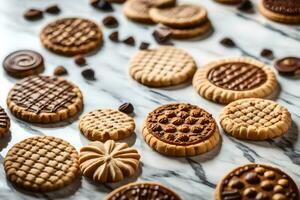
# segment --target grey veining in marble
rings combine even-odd
[[[9,113],[12,123],[10,136],[0,140],[0,200],[56,199],[85,200],[101,199],[112,189],[131,181],[157,181],[175,190],[186,200],[208,200],[213,199],[214,188],[223,175],[232,168],[248,162],[268,163],[279,167],[291,175],[299,186],[300,182],[300,141],[298,136],[300,123],[300,80],[277,75],[280,84],[280,90],[274,99],[286,107],[292,112],[293,126],[283,137],[263,142],[245,142],[226,136],[222,131],[222,143],[211,152],[200,156],[188,158],[175,158],[162,156],[152,150],[144,141],[141,134],[141,128],[143,120],[149,111],[162,104],[173,102],[187,102],[199,105],[213,114],[217,118],[223,106],[207,101],[196,94],[191,85],[173,89],[154,89],[142,86],[131,79],[128,74],[127,65],[129,58],[138,51],[137,47],[131,47],[121,44],[112,43],[107,39],[108,35],[112,30],[104,29],[105,43],[102,49],[95,54],[87,56],[88,66],[96,71],[97,81],[87,81],[82,78],[80,73],[83,68],[76,66],[71,58],[60,56],[52,53],[43,48],[38,37],[40,29],[49,22],[57,17],[46,14],[42,20],[31,22],[26,21],[22,17],[24,10],[32,7],[43,8],[52,3],[58,3],[63,12],[58,17],[69,16],[80,16],[89,18],[99,23],[106,14],[92,8],[87,0],[62,0],[58,1],[48,0],[0,0],[0,58],[1,62],[6,55],[15,50],[22,49],[31,49],[36,50],[44,56],[46,64],[45,74],[51,75],[57,65],[64,65],[69,72],[67,79],[76,83],[82,90],[84,97],[84,113],[97,108],[116,108],[123,102],[132,102],[135,107],[136,134],[125,141],[138,149],[142,156],[142,162],[139,172],[136,177],[114,184],[95,184],[84,178],[79,179],[72,185],[60,191],[44,194],[36,194],[25,192],[13,187],[6,179],[2,163],[5,156],[10,147],[24,138],[39,135],[51,135],[67,140],[78,149],[89,142],[80,133],[77,127],[78,119],[62,123],[54,126],[30,124],[17,119]],[[188,51],[195,59],[199,67],[215,59],[228,57],[247,56],[254,57],[272,66],[272,62],[259,56],[261,49],[266,47],[272,49],[277,57],[288,55],[300,56],[300,27],[283,25],[271,22],[259,14],[255,5],[256,14],[246,14],[240,12],[232,6],[226,6],[216,3],[211,0],[202,0],[201,4],[207,8],[215,30],[211,36],[204,40],[175,41],[175,45]],[[151,35],[153,27],[130,22],[122,15],[121,6],[114,6],[115,10],[112,14],[116,16],[121,24],[119,28],[121,39],[133,34],[139,44],[142,40],[155,44]],[[6,105],[6,97],[9,90],[17,80],[7,76],[1,67],[0,74],[0,105],[8,111]],[[219,44],[219,40],[226,36],[233,38],[238,43],[238,48],[228,49]],[[181,1],[199,4],[198,0],[185,0]]]

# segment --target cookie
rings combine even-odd
[[[36,75],[42,72],[44,68],[44,60],[43,58],[38,52],[30,50],[20,50],[11,53],[4,59],[3,64],[4,70],[10,75],[14,77],[21,78],[32,75]]]
[[[226,4],[237,4],[242,2],[242,0],[213,0],[219,3]]]
[[[195,72],[197,68],[196,64],[194,60],[189,54],[182,50],[174,47],[162,46],[156,49],[141,50],[137,55],[132,58],[129,64],[129,72],[132,78],[144,85],[155,87],[162,87],[178,85],[183,83],[191,79]]]
[[[63,188],[73,182],[79,174],[78,154],[75,148],[67,142],[59,138],[48,136],[40,136],[36,137],[32,137],[24,140],[14,145],[8,152],[4,161],[4,168],[8,179],[15,185],[26,190],[38,192],[47,192]]]
[[[111,192],[104,200],[139,200],[143,199],[168,200],[181,200],[181,199],[175,192],[168,188],[158,183],[152,182],[142,182],[138,183],[131,183],[118,188]]]
[[[138,152],[135,148],[131,148],[125,143],[117,143],[112,140],[109,140],[104,143],[97,141],[91,143],[81,148],[79,161],[81,170],[83,175],[92,179],[97,182],[103,183],[110,182],[115,182],[123,180],[125,178],[133,176],[136,172],[139,166],[140,156]]]
[[[100,109],[93,111],[86,114],[81,118],[79,124],[79,128],[82,134],[84,134],[87,138],[91,140],[95,140],[104,142],[111,139],[114,140],[118,140],[123,139],[129,136],[134,133],[135,125],[134,119],[124,113],[114,109]]]
[[[40,38],[43,45],[48,49],[56,53],[69,56],[88,53],[100,47],[102,43],[102,39],[103,35],[101,30],[99,26],[93,22],[87,19],[81,18],[62,18],[50,23],[45,27],[43,29],[40,34]]]
[[[280,73],[285,74],[290,74],[299,75],[300,73],[300,58],[298,57],[285,57],[276,61],[276,62],[274,66]]]
[[[238,99],[253,97],[262,98],[268,96],[277,89],[277,82],[276,77],[274,73],[269,67],[262,63],[256,60],[249,58],[233,58],[231,59],[224,59],[215,61],[208,64],[204,68],[199,68],[195,75],[193,79],[193,85],[197,92],[203,97],[209,100],[219,103],[226,104]]]
[[[8,131],[10,127],[10,120],[5,111],[1,106],[0,108],[0,138],[5,136]]]
[[[188,4],[184,4],[182,5],[178,5],[173,7],[161,8],[151,8],[149,12],[150,16],[153,21],[157,23],[161,23],[167,26],[177,28],[182,28],[191,27],[199,25],[203,23],[207,20],[207,13],[206,9],[200,6]]]
[[[246,200],[250,199],[269,200],[299,200],[299,191],[296,184],[289,175],[277,168],[268,165],[251,163],[246,165],[240,166],[234,169],[230,172],[221,180],[217,186],[215,193],[215,200]]]
[[[226,106],[223,110],[220,116],[220,123],[225,132],[230,135],[239,139],[254,140],[265,140],[276,137],[280,136],[286,132],[289,128],[292,122],[291,115],[287,109],[275,102],[270,100],[266,100],[257,98],[249,98],[235,101]]]
[[[45,76],[37,75],[39,76],[31,76],[23,79],[14,86],[10,91],[7,98],[7,103],[9,108],[14,115],[19,118],[25,121],[39,123],[48,123],[59,122],[67,119],[74,116],[79,113],[82,109],[83,105],[83,98],[81,92],[77,86],[70,82],[64,79],[59,77]]]
[[[259,4],[259,9],[262,15],[263,15],[271,20],[283,23],[292,24],[299,24],[300,22],[300,1],[298,0],[261,0]]]
[[[218,144],[220,139],[219,130],[216,123],[211,114],[198,106],[187,104],[179,104],[169,104],[161,106],[149,113],[144,123],[142,131],[145,141],[155,150],[163,154],[173,156],[193,156],[205,153],[213,149]]]

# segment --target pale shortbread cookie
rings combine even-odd
[[[5,136],[7,133],[10,127],[10,120],[5,111],[1,106],[0,108],[0,138]]]
[[[142,50],[136,55],[132,58],[129,64],[129,72],[132,78],[144,85],[155,87],[162,87],[178,85],[183,83],[191,79],[197,69],[196,64],[194,60],[189,54],[182,50],[174,47],[162,46],[156,49]]]
[[[235,101],[226,106],[223,110],[220,116],[220,123],[222,127],[226,133],[232,136],[240,139],[255,140],[266,140],[272,138],[278,137],[287,132],[292,122],[291,115],[287,109],[274,101],[256,98],[249,98]]]

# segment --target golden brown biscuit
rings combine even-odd
[[[215,200],[248,200],[252,199],[287,200],[299,200],[299,191],[296,184],[289,175],[277,168],[267,165],[250,163],[236,168],[229,172],[219,183],[216,189],[215,194]]]
[[[92,140],[96,140],[104,142],[110,139],[114,140],[118,140],[123,139],[129,136],[134,133],[135,123],[133,118],[117,110],[111,109],[100,109],[93,111],[86,114],[80,119],[79,126],[81,133],[85,135],[88,139]]]
[[[235,101],[227,105],[223,110],[220,116],[220,123],[222,127],[226,133],[232,136],[240,139],[255,140],[264,140],[280,136],[286,132],[290,127],[292,122],[291,115],[287,109],[273,101],[256,98],[249,98]]]
[[[133,176],[136,172],[138,168],[140,156],[137,150],[133,148],[129,148],[126,143],[117,143],[112,140],[109,140],[104,143],[97,141],[91,143],[86,146],[82,147],[80,151],[80,159],[79,157],[80,167],[83,175],[91,178],[95,181],[103,183],[110,182],[115,182],[123,180],[124,178]]]
[[[219,103],[226,104],[238,99],[244,98],[255,97],[260,98],[265,97],[269,95],[276,90],[277,86],[277,82],[276,77],[274,73],[269,67],[262,63],[256,60],[249,58],[245,58],[237,58],[223,59],[212,62],[208,64],[203,68],[199,68],[195,75],[193,79],[193,85],[196,90],[198,94],[207,99]]]
[[[92,51],[100,47],[102,43],[102,39],[103,35],[101,30],[99,26],[93,22],[87,19],[81,18],[62,18],[50,23],[45,27],[43,29],[40,34],[40,38],[43,45],[48,49],[56,53],[64,55],[71,56],[79,54],[84,54]]]
[[[195,105],[185,104],[169,104],[161,106],[149,113],[144,123],[142,132],[145,140],[153,149],[163,154],[173,156],[193,156],[205,153],[213,149],[218,144],[220,139],[219,130],[216,123],[211,114]]]
[[[10,120],[5,111],[1,106],[0,108],[0,138],[5,136],[8,131],[10,127]]]
[[[83,105],[83,98],[81,92],[77,86],[70,82],[62,78],[49,76],[43,76],[39,75],[37,76],[31,76],[23,79],[14,86],[10,91],[7,98],[7,103],[9,108],[14,115],[19,118],[25,121],[31,122],[42,123],[48,123],[59,122],[67,119],[74,116],[79,113],[82,109]]]
[[[63,188],[73,182],[79,174],[78,154],[75,148],[67,142],[61,139],[49,136],[40,136],[36,137],[32,137],[24,140],[14,145],[7,154],[4,161],[4,168],[8,179],[17,186],[27,190],[39,192],[47,192]]]
[[[162,46],[156,49],[141,50],[137,55],[132,58],[129,64],[129,72],[132,78],[144,85],[155,87],[164,87],[178,85],[183,83],[191,79],[197,69],[196,64],[194,60],[189,54],[182,50],[174,47]]]

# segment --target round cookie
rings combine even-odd
[[[129,136],[134,133],[135,125],[134,119],[126,114],[114,109],[100,109],[93,111],[86,114],[81,118],[79,124],[79,128],[82,134],[84,134],[87,138],[91,140],[95,140],[104,142],[110,139],[114,140],[118,140],[123,139]]]
[[[297,24],[300,23],[300,0],[261,0],[259,4],[259,9],[262,15],[263,15],[271,20],[283,23],[293,24]]]
[[[275,65],[274,66],[280,73],[287,74],[300,74],[300,58],[298,57],[285,57],[276,61]]]
[[[124,178],[133,176],[136,172],[139,166],[140,155],[136,149],[128,147],[127,143],[117,143],[112,140],[109,140],[104,143],[97,141],[91,143],[81,148],[79,161],[81,170],[83,175],[93,179],[94,181],[103,183],[110,182],[115,182],[123,180]]]
[[[62,78],[49,76],[43,76],[39,75],[37,76],[31,76],[23,79],[14,86],[10,91],[7,98],[7,103],[9,108],[14,115],[19,118],[25,121],[31,122],[42,123],[48,123],[59,122],[67,119],[74,116],[79,113],[82,109],[83,105],[83,98],[81,92],[77,86],[70,82]]]
[[[199,68],[195,75],[193,79],[193,85],[196,90],[198,94],[207,99],[219,103],[226,104],[238,99],[253,97],[261,98],[265,97],[269,95],[276,90],[277,86],[277,82],[276,77],[274,73],[269,67],[262,63],[256,60],[249,58],[235,58],[231,59],[224,59],[215,61],[208,64],[204,68]]]
[[[6,57],[3,62],[3,66],[6,72],[10,75],[14,77],[21,78],[32,75],[36,75],[42,72],[44,68],[44,62],[43,58],[38,52],[30,50],[21,50],[13,52]]]
[[[158,183],[152,182],[143,182],[139,183],[130,183],[118,188],[114,190],[110,193],[108,195],[104,200],[124,200],[122,199],[131,200],[139,200],[141,196],[145,199],[154,200],[154,199],[161,200],[165,199],[168,200],[181,200],[181,199],[175,192],[168,188]]]
[[[288,110],[274,101],[256,98],[249,98],[235,101],[227,105],[223,110],[220,116],[220,123],[222,127],[226,133],[232,136],[240,139],[255,140],[265,140],[276,137],[280,136],[286,132],[290,127],[292,122],[291,115]]]
[[[163,8],[151,8],[149,12],[150,16],[154,22],[159,23],[161,23],[167,26],[177,28],[182,28],[191,27],[199,25],[203,23],[207,20],[207,13],[206,9],[200,6],[187,4],[182,4],[184,5],[178,5],[173,7]]]
[[[1,106],[0,108],[0,138],[5,136],[8,131],[10,127],[10,120],[5,111]]]
[[[129,64],[129,72],[132,78],[144,85],[152,87],[164,87],[178,85],[183,83],[191,79],[195,72],[197,68],[194,60],[189,54],[182,50],[174,47],[162,46],[156,49],[141,50],[137,55],[132,58]]]
[[[102,39],[103,35],[101,30],[99,26],[93,22],[87,19],[81,18],[62,18],[50,23],[45,27],[43,29],[40,34],[40,38],[43,45],[48,49],[56,53],[64,55],[71,56],[79,54],[84,54],[92,51],[100,47],[102,43]]]
[[[241,200],[239,199],[248,200],[252,199],[267,200],[299,200],[299,191],[296,184],[289,175],[277,168],[268,165],[258,164],[251,163],[238,167],[234,169],[230,172],[221,180],[217,186],[215,193],[215,200]]]
[[[49,136],[40,136],[36,137],[32,137],[24,140],[14,145],[8,152],[4,161],[4,167],[7,177],[13,184],[26,190],[38,192],[47,192],[63,188],[73,182],[79,174],[78,154],[75,148],[67,142],[61,139]]]
[[[193,156],[202,154],[211,150],[218,144],[220,139],[219,130],[216,123],[211,114],[195,105],[185,104],[169,104],[161,106],[149,113],[144,123],[142,131],[145,141],[155,150],[163,154],[173,156]]]

